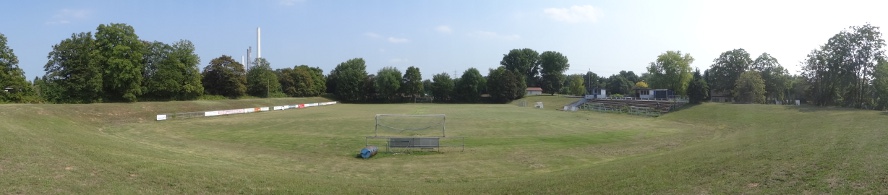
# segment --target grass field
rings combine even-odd
[[[751,193],[756,194],[888,194],[888,115],[880,112],[826,108],[762,105],[704,104],[655,118],[588,112],[561,112],[554,109],[575,100],[556,96],[534,96],[527,101],[546,101],[547,110],[508,104],[341,104],[325,107],[170,121],[153,121],[154,114],[181,111],[197,111],[327,101],[321,98],[293,99],[274,99],[74,105],[0,105],[0,194],[231,194],[235,193],[318,194],[715,194]],[[422,114],[447,114],[447,136],[466,136],[466,150],[437,153],[381,154],[367,161],[353,157],[364,145],[364,137],[372,134],[374,123],[373,116],[379,113]]]

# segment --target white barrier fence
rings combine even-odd
[[[169,114],[158,114],[155,119],[158,121],[174,119],[181,119],[201,117],[207,117],[240,114],[259,112],[273,111],[295,109],[301,109],[311,107],[331,105],[338,104],[334,101],[332,102],[311,103],[303,104],[285,105],[281,106],[265,107],[245,108],[241,109],[219,110],[214,111],[194,112],[181,113]]]

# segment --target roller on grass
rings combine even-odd
[[[364,159],[368,159],[376,155],[378,150],[379,149],[375,146],[368,146],[362,149],[361,150],[359,156]]]

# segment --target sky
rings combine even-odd
[[[327,74],[338,64],[353,58],[364,58],[368,73],[373,74],[384,67],[393,66],[404,72],[410,65],[420,68],[424,79],[430,79],[432,74],[445,73],[457,76],[470,67],[477,68],[483,74],[498,66],[501,59],[511,49],[530,48],[539,52],[556,51],[568,57],[570,66],[565,74],[578,74],[591,71],[605,77],[625,69],[640,75],[657,56],[669,50],[677,50],[695,57],[692,66],[705,71],[720,53],[737,48],[747,49],[753,59],[763,52],[769,53],[793,74],[797,74],[806,55],[826,42],[832,36],[851,26],[870,25],[888,27],[888,1],[881,0],[803,1],[784,1],[762,0],[732,1],[705,0],[547,1],[501,0],[491,1],[463,0],[441,1],[399,0],[363,0],[357,1],[321,0],[157,0],[147,1],[125,0],[48,0],[44,1],[18,1],[0,13],[0,33],[4,34],[29,79],[44,75],[44,66],[52,46],[78,32],[94,32],[98,24],[125,23],[134,27],[140,39],[170,43],[184,39],[194,43],[202,70],[213,58],[228,55],[240,61],[249,47],[253,48],[253,58],[257,51],[257,28],[261,28],[261,53],[274,69],[305,65],[322,68]]]

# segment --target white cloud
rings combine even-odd
[[[381,37],[380,35],[372,32],[367,32],[362,35],[372,38],[377,38]]]
[[[435,30],[441,33],[449,34],[453,32],[453,31],[449,26],[445,25],[440,25],[436,27]]]
[[[280,0],[279,3],[281,5],[288,6],[292,6],[296,4],[297,3],[304,2],[304,0]]]
[[[388,37],[388,41],[392,43],[404,43],[409,41],[408,39],[404,38]]]
[[[79,9],[63,9],[58,11],[47,24],[69,24],[74,21],[81,20],[88,18],[90,14],[91,14],[89,10]]]
[[[405,64],[409,62],[409,59],[395,58],[391,59],[388,61],[392,64]]]
[[[546,15],[552,19],[558,21],[571,23],[590,22],[596,22],[598,18],[601,14],[600,10],[590,5],[585,5],[579,6],[575,5],[568,8],[547,8],[543,10]]]
[[[500,34],[495,32],[485,31],[477,31],[472,33],[468,35],[475,37],[483,38],[488,39],[512,40],[516,40],[521,38],[520,35],[515,34],[507,35]]]

